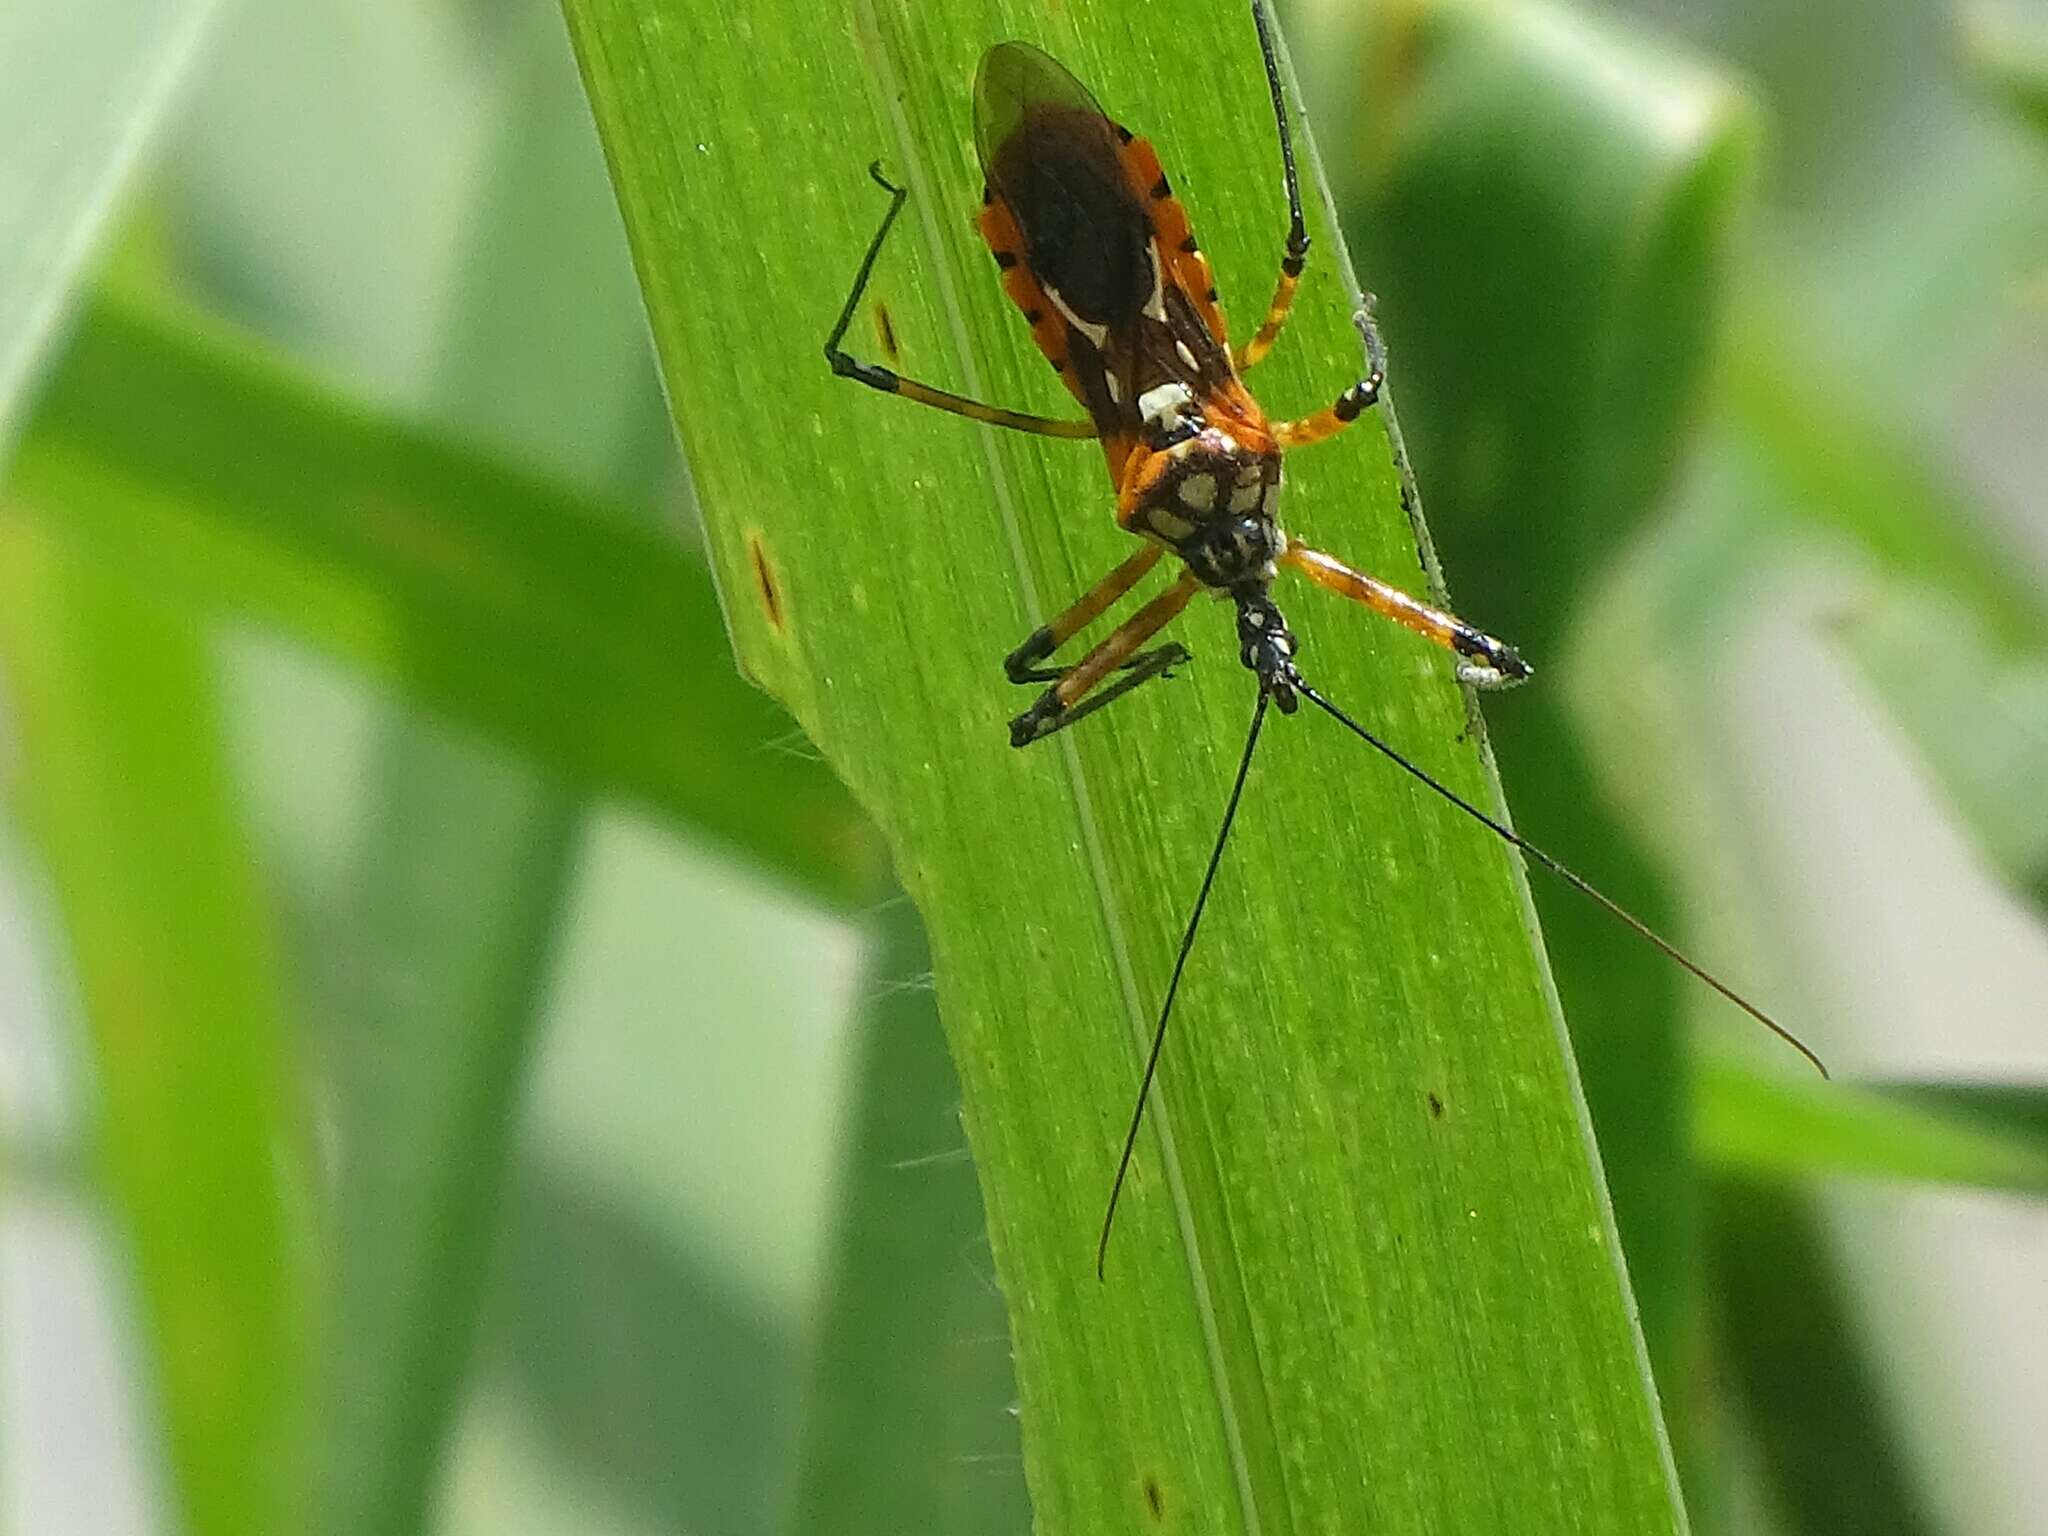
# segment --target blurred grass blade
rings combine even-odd
[[[2005,1136],[2048,1148],[2048,1084],[1914,1081],[1887,1083],[1883,1090],[1897,1101],[1960,1117]]]
[[[334,1026],[327,1035],[344,1156],[335,1194],[330,1345],[324,1356],[321,1451],[315,1464],[317,1529],[331,1536],[402,1536],[427,1521],[466,1372],[486,1253],[502,1220],[504,1177],[529,1058],[550,994],[557,932],[590,805],[543,768],[410,713],[385,726],[371,773],[377,801],[329,947]],[[502,72],[474,205],[469,212],[426,405],[440,421],[505,457],[651,505],[659,499],[621,466],[662,462],[639,452],[638,428],[663,421],[622,240],[564,36],[550,8],[530,6],[498,49]]]
[[[1806,365],[1787,329],[1747,324],[1738,333],[1726,411],[1712,426],[1696,479],[1672,519],[1637,543],[1586,619],[1586,648],[1638,658],[1637,676],[1579,689],[1579,703],[1614,798],[1664,847],[1685,890],[1689,933],[1764,995],[1794,998],[1790,1020],[1847,1078],[1875,1054],[1969,1057],[1967,1009],[1939,999],[1896,1007],[1860,975],[1905,975],[1915,951],[1892,957],[1861,928],[1859,864],[1822,842],[1790,852],[1787,833],[1843,807],[1883,805],[1848,779],[1826,735],[1788,729],[1827,707],[1829,678],[1812,676],[1844,624],[1861,620],[1872,592],[1956,606],[2023,655],[2040,634],[2040,607],[2026,590],[2018,561],[2002,559],[1912,451],[1907,430],[1888,431],[1820,368]],[[1827,1291],[1825,1309],[1809,1318],[1785,1298],[1791,1277],[1820,1271],[1815,1237],[1803,1227],[1780,1246],[1766,1233],[1742,1284],[1728,1284],[1718,1324],[1748,1419],[1799,1531],[1926,1529],[1887,1420],[1868,1398],[1878,1367],[1858,1355],[1895,1345],[1862,1338],[1832,1295],[1835,1281],[1798,1280],[1797,1296]],[[1871,1100],[1839,1079],[1823,1096],[1798,1085],[1714,1084],[1699,1111],[1703,1154],[1781,1176],[1808,1165],[2034,1188],[2036,1152],[1985,1122],[1926,1118]],[[1851,935],[1862,951],[1846,967],[1823,951],[1832,934]],[[1967,1001],[1981,974],[1956,969],[1939,984]],[[1918,1039],[1886,1040],[1873,1026],[1878,1017],[1922,1029]],[[1868,820],[1869,845],[1888,860],[1892,830]],[[1939,922],[1939,897],[1929,897],[1922,921]]]
[[[1734,239],[1749,199],[1759,126],[1757,106],[1729,79],[1609,20],[1547,5],[1431,0],[1399,11],[1378,39],[1366,81],[1375,87],[1347,190],[1361,263],[1383,289],[1382,316],[1406,391],[1403,416],[1445,550],[1459,549],[1458,595],[1528,642],[1557,640],[1578,594],[1669,487],[1715,363]]]
[[[1890,1414],[1839,1273],[1807,1200],[1786,1189],[1729,1178],[1709,1185],[1707,1243],[1721,1360],[1746,1419],[1747,1443],[1761,1467],[1774,1528],[1790,1536],[1935,1536],[1936,1530]]]
[[[14,496],[0,511],[0,662],[19,758],[19,794],[54,888],[97,1090],[95,1129],[110,1203],[130,1261],[177,1510],[171,1523],[194,1536],[261,1536],[295,1527],[310,1283],[304,1126],[289,1061],[265,910],[219,744],[210,660],[190,621],[149,592],[106,573],[45,535],[41,524]]]
[[[389,1536],[422,1529],[471,1347],[472,1318],[503,1199],[504,1167],[551,954],[550,943],[575,849],[575,821],[536,799],[528,773],[467,743],[424,740],[420,736],[387,746],[376,787],[384,812],[374,819],[324,984],[330,1026],[322,1040],[337,1144],[345,1149],[332,1192],[312,1530],[330,1536]]]
[[[2048,816],[2043,813],[2038,787],[2048,783],[2048,656],[2016,656],[1963,605],[1894,583],[1839,627],[1842,642],[1857,660],[1863,682],[1913,743],[1921,761],[1947,793],[1960,825],[1970,832],[1980,857],[2041,910],[2048,911]]]
[[[1964,607],[2013,654],[2048,649],[2048,600],[2029,583],[2026,566],[2003,550],[1974,508],[1931,467],[1922,436],[1907,428],[1908,402],[1874,397],[1836,362],[1800,344],[1800,328],[1779,303],[1753,300],[1739,312],[1729,353],[1725,422],[1715,424],[1714,456],[1762,492],[1748,500],[1772,528],[1755,530],[1844,541],[1903,589],[1919,588],[1951,599]]]
[[[987,1273],[986,1224],[959,1114],[959,1084],[948,1057],[931,983],[929,954],[915,909],[900,893],[870,918],[846,1149],[835,1244],[805,1426],[796,1530],[802,1536],[893,1536],[906,1531],[1022,1532],[1030,1526],[1012,1405],[1016,1392],[1001,1297]]]
[[[509,1178],[503,1232],[495,1248],[493,1270],[476,1351],[477,1383],[494,1394],[506,1390],[550,1453],[529,1474],[605,1491],[601,1516],[576,1529],[715,1533],[719,1536],[779,1536],[787,1509],[789,1427],[782,1385],[795,1371],[792,1332],[759,1292],[741,1283],[717,1248],[686,1240],[613,1191],[594,1186],[586,1168],[520,1160]],[[553,1531],[545,1519],[522,1509],[472,1516],[461,1529]]]
[[[1444,1],[1383,9],[1374,30],[1345,205],[1367,283],[1380,291],[1402,419],[1461,611],[1519,644],[1542,671],[1563,657],[1567,624],[1618,540],[1652,512],[1685,448],[1716,355],[1730,253],[1747,207],[1758,124],[1755,106],[1728,80],[1603,17],[1541,5]],[[1679,1007],[1691,984],[1569,892],[1535,889],[1654,1366],[1675,1381],[1686,1339],[1696,1265],[1685,1139],[1685,1069]],[[1550,680],[1489,716],[1521,831],[1569,860],[1655,927],[1670,927],[1667,894],[1601,796],[1554,668]],[[1572,665],[1627,677],[1633,655],[1575,655]]]
[[[2004,1117],[1972,1114],[1966,1096],[1931,1103],[1881,1085],[1823,1084],[1765,1075],[1710,1053],[1698,1072],[1694,1133],[1700,1157],[1720,1169],[1749,1176],[1801,1177],[1835,1175],[1941,1183],[2048,1195],[2048,1136],[2015,1128]]]
[[[978,54],[1002,37],[1036,38],[1159,145],[1242,322],[1269,291],[1285,223],[1251,18],[1227,0],[1040,6],[985,0],[940,8],[855,5],[852,37],[792,0],[749,0],[705,30],[641,0],[567,0],[565,7],[613,172],[738,647],[881,821],[927,929],[1016,1351],[1027,1480],[1042,1530],[1631,1532],[1683,1528],[1571,1073],[1518,878],[1501,848],[1378,769],[1325,720],[1276,723],[1211,910],[1103,1285],[1090,1253],[1142,1046],[1251,708],[1225,614],[1206,604],[1184,626],[1199,664],[1052,745],[1012,753],[1002,722],[1024,702],[1000,682],[999,657],[1047,613],[1130,551],[1111,519],[1097,451],[998,437],[833,380],[818,349],[882,205],[863,168],[880,155],[913,200],[876,280],[905,372],[1034,409],[1066,410],[974,239],[968,91]],[[1496,803],[1447,666],[1356,614],[1289,592],[1309,675],[1466,793]],[[1292,525],[1390,578],[1425,579],[1378,420],[1292,467]],[[1352,286],[1320,197],[1310,207],[1320,255],[1259,392],[1279,411],[1311,410],[1357,373]],[[854,336],[883,346],[873,315],[860,315]]]
[[[713,592],[700,567],[669,540],[433,438],[360,413],[234,346],[158,316],[105,305],[86,316],[22,446],[14,477],[63,507],[65,531],[100,560],[310,643],[576,781],[644,805],[754,860],[792,886],[830,902],[850,901],[868,888],[873,856],[861,819],[825,768],[787,747],[788,719],[732,672]]]
[[[2038,133],[2048,138],[2048,25],[2043,24],[2038,6],[2026,12],[2016,5],[1980,0],[1961,11],[1963,54],[1984,87]]]
[[[122,186],[182,77],[214,7],[214,0],[70,0],[67,4],[10,6],[0,17],[0,418],[0,455],[19,426],[18,397],[66,309]]]

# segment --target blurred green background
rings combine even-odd
[[[1005,1330],[916,926],[860,821],[789,724],[730,675],[624,241],[559,11],[549,0],[99,0],[0,27],[0,781],[0,1503],[20,1533],[270,1530],[537,1533],[1024,1529]],[[2004,1533],[2038,1531],[2048,1430],[2048,932],[2048,13],[1907,3],[1581,7],[1300,1],[1282,12],[1327,174],[1393,350],[1393,397],[1459,607],[1539,660],[1538,685],[1487,712],[1517,822],[1794,1021],[1848,1082],[1822,1091],[1595,917],[1537,893],[1697,1530]]]

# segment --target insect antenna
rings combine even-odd
[[[1831,1076],[1823,1060],[1788,1028],[1701,966],[1620,904],[1571,869],[1459,795],[1361,725],[1323,695],[1297,677],[1292,680],[1294,689],[1410,776],[1477,821],[1632,930],[1637,935],[1793,1048],[1825,1079]]]
[[[1097,1264],[1098,1281],[1104,1278],[1108,1243],[1121,1192],[1132,1160],[1150,1090],[1156,1074],[1174,1002],[1241,799],[1271,697],[1262,686],[1212,852],[1187,923],[1156,1024],[1127,1134],[1106,1206],[1098,1245]]]

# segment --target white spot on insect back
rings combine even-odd
[[[1193,394],[1185,384],[1173,382],[1156,386],[1141,395],[1137,403],[1141,418],[1146,425],[1158,429],[1171,429],[1181,425],[1193,406]]]
[[[1179,358],[1191,372],[1199,372],[1199,366],[1196,357],[1185,341],[1181,340],[1175,340],[1175,349]]]
[[[1232,491],[1228,504],[1230,512],[1240,514],[1249,512],[1262,503],[1264,494],[1261,485],[1240,485]]]
[[[1203,513],[1211,512],[1214,507],[1218,488],[1215,475],[1207,473],[1198,473],[1186,476],[1179,484],[1179,493],[1181,501],[1192,510]]]

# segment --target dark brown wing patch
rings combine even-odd
[[[996,200],[1008,205],[1023,236],[1023,258],[1073,317],[1089,325],[1118,330],[1132,324],[1152,295],[1155,275],[1147,208],[1128,183],[1120,133],[1081,83],[1048,56],[1024,43],[1005,43],[991,49],[982,61],[975,85],[976,143],[983,169]]]
[[[1138,402],[1149,389],[1168,379],[1185,382],[1204,400],[1228,403],[1234,416],[1244,393],[1230,364],[1226,329],[1210,267],[1150,143],[1111,121],[1083,84],[1050,57],[1029,44],[1007,42],[990,49],[975,81],[975,140],[987,183],[979,227],[1000,268],[1004,289],[1025,315],[1036,343],[1099,429],[1113,478],[1121,485],[1126,460],[1142,439]]]
[[[1179,287],[1190,297],[1202,322],[1219,345],[1227,343],[1227,326],[1218,302],[1213,273],[1196,240],[1185,208],[1173,194],[1153,145],[1143,137],[1133,137],[1121,147],[1127,186],[1147,189],[1147,214],[1154,249],[1161,266],[1165,286]]]
[[[978,220],[979,232],[989,246],[1000,271],[1003,289],[1030,324],[1033,341],[1098,428],[1113,480],[1120,481],[1127,458],[1138,442],[1136,416],[1109,399],[1098,352],[1055,308],[1027,261],[1021,259],[1024,237],[1007,205],[998,197],[984,204]],[[1090,365],[1090,375],[1084,383],[1079,371],[1082,361]],[[1076,343],[1085,353],[1077,359]]]

